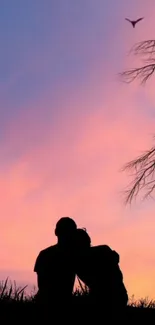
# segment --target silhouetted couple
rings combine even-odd
[[[68,217],[64,217],[59,220],[56,225],[55,234],[57,236],[58,240],[57,244],[49,247],[41,251],[38,256],[35,265],[34,270],[37,274],[38,284],[38,296],[43,304],[46,304],[50,307],[70,302],[71,300],[75,278],[76,275],[88,286],[91,298],[93,302],[103,306],[102,308],[105,309],[114,304],[117,309],[125,307],[128,301],[128,296],[123,281],[122,273],[119,267],[119,255],[108,246],[107,245],[91,246],[91,240],[87,232],[83,229],[79,229],[74,221]]]

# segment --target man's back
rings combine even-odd
[[[75,278],[75,274],[72,255],[72,251],[68,248],[68,249],[56,244],[45,249],[40,252],[38,256],[35,264],[34,271],[38,274],[38,278],[39,296],[46,299],[54,300],[57,298],[70,298],[72,294],[74,283]]]

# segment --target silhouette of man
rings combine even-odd
[[[58,240],[56,244],[45,249],[40,252],[37,258],[35,263],[34,270],[37,274],[37,279],[39,291],[38,292],[39,301],[45,304],[58,304],[63,303],[67,301],[71,298],[75,279],[75,271],[74,267],[73,262],[74,245],[73,245],[76,235],[76,231],[77,227],[75,221],[68,217],[63,217],[57,222],[55,230],[55,234]]]

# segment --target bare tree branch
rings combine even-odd
[[[154,55],[155,51],[155,40],[145,40],[147,41],[142,41],[138,43],[137,43],[131,48],[130,53],[133,53],[135,55],[146,56],[144,55],[150,56]]]
[[[129,188],[125,191],[125,204],[131,203],[132,202],[134,198],[136,198],[140,191],[146,190],[145,191],[144,199],[145,199],[151,195],[155,189],[155,147],[153,147],[140,156],[126,164],[125,165],[122,170],[123,171],[134,171],[134,180],[129,184]]]
[[[125,204],[131,203],[137,196],[140,192],[144,193],[144,199],[152,195],[155,190],[155,146],[143,154],[135,159],[129,162],[123,167],[123,171],[132,171],[134,172],[132,176],[133,180],[129,185],[128,189],[125,191]],[[126,82],[129,83],[136,79],[141,80],[141,84],[145,84],[148,79],[152,76],[155,71],[155,40],[147,40],[138,43],[133,46],[130,52],[137,56],[141,56],[145,59],[144,64],[137,68],[133,68],[129,70],[125,71],[120,74],[122,79]]]
[[[128,82],[126,83],[130,83],[132,82],[136,79],[140,79],[141,80],[141,84],[145,84],[146,82],[151,76],[154,73],[155,69],[155,61],[154,59],[154,63],[148,64],[138,68],[134,68],[123,72],[120,74],[123,81]]]
[[[145,63],[141,66],[137,68],[133,68],[125,71],[121,73],[120,74],[122,80],[128,83],[130,83],[137,79],[141,80],[141,84],[145,84],[148,79],[152,76],[155,70],[155,40],[147,40],[135,44],[132,48],[130,52],[131,53],[132,53],[135,55],[145,57]]]

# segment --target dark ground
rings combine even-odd
[[[113,319],[124,320],[126,323],[130,321],[137,321],[141,322],[142,320],[148,323],[150,321],[155,321],[155,308],[143,307],[138,307],[128,306],[124,312],[122,312],[118,315],[115,309],[115,305],[111,305],[108,312],[103,306],[95,306],[94,304],[90,304],[89,299],[82,299],[82,297],[74,297],[71,304],[65,305],[57,307],[53,305],[48,311],[50,323],[76,323],[88,324],[95,319],[96,324],[102,322],[107,324]],[[0,304],[0,316],[1,324],[11,323],[15,322],[17,324],[25,323],[30,324],[35,324],[40,323],[41,319],[44,323],[48,322],[45,316],[47,316],[47,312],[43,314],[41,308],[33,301],[6,301],[2,300]],[[55,322],[54,317],[57,321]]]
[[[64,300],[61,306],[55,305],[54,306],[55,300],[45,312],[43,308],[36,303],[35,295],[30,296],[28,297],[24,295],[24,289],[19,288],[15,285],[9,284],[7,279],[5,282],[0,282],[0,324],[33,324],[59,324],[57,323],[66,324],[88,324],[92,323],[99,324],[109,324],[114,320],[122,321],[122,324],[127,324],[130,322],[141,322],[142,320],[148,323],[155,321],[155,302],[147,299],[142,299],[138,302],[130,301],[129,306],[127,306],[125,310],[119,313],[116,307],[116,302],[105,302],[109,306],[108,311],[101,298],[98,305],[91,302],[87,288],[81,286],[80,289],[75,292],[70,303],[68,303]]]

